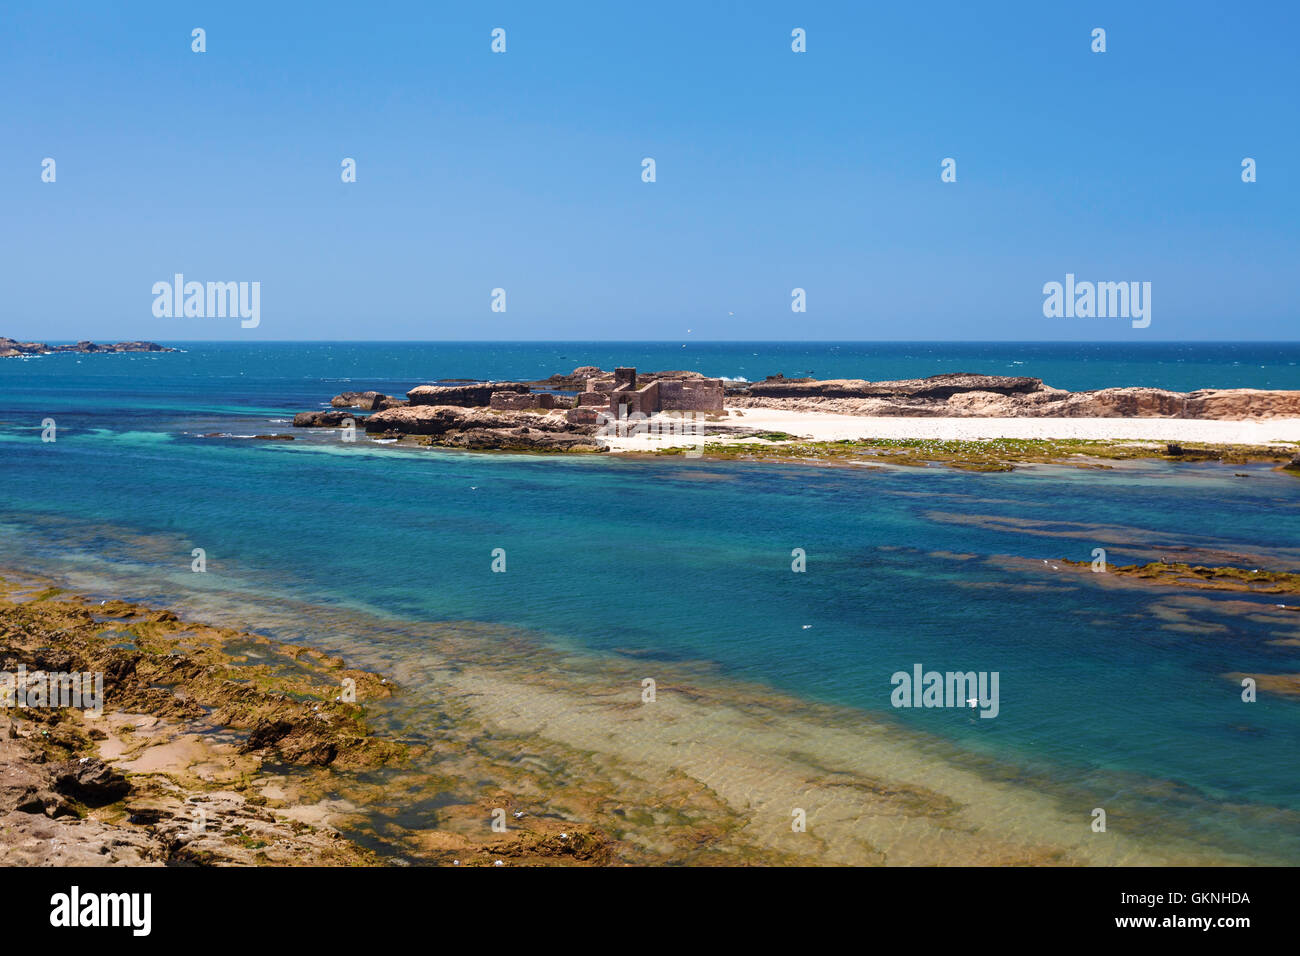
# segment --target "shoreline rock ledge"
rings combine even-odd
[[[892,381],[789,379],[776,375],[761,381],[727,387],[727,405],[735,407],[764,407],[868,416],[931,417],[972,417],[1155,418],[1221,420],[1257,420],[1277,418],[1300,418],[1300,391],[1229,388],[1179,392],[1146,386],[1114,387],[1073,392],[1044,384],[1041,379],[960,373],[948,373],[920,379]]]
[[[292,423],[298,428],[338,428],[350,420],[367,433],[378,437],[409,439],[424,444],[475,450],[587,453],[599,453],[608,450],[596,437],[596,424],[570,422],[564,415],[573,402],[548,392],[534,393],[528,383],[459,381],[453,384],[420,385],[408,390],[406,399],[397,399],[375,390],[343,392],[330,400],[331,409],[296,413]],[[356,415],[350,409],[372,413],[367,415]]]

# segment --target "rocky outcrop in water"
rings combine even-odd
[[[561,373],[553,375],[546,379],[527,383],[534,387],[539,387],[562,391],[581,391],[585,389],[588,379],[607,377],[612,384],[613,378],[613,372],[606,372],[595,366],[581,366],[576,368],[570,373]]]
[[[322,411],[299,412],[295,415],[292,423],[294,427],[327,427],[334,428],[342,426],[346,421],[360,422],[366,420],[347,411]]]
[[[544,414],[535,412],[492,410],[473,408],[413,404],[409,406],[384,410],[371,415],[365,422],[365,432],[386,437],[422,436],[430,444],[479,450],[502,450],[597,452],[605,450],[595,439],[596,425],[575,425],[568,422],[561,411]]]
[[[818,398],[871,398],[944,400],[957,394],[975,391],[1006,396],[1039,392],[1045,389],[1040,378],[993,376],[964,373],[949,373],[921,379],[875,382],[849,379],[830,380],[798,379],[790,380],[777,376],[750,385],[743,390],[753,397],[788,398],[813,397]]]
[[[1300,417],[1300,391],[1241,389],[1207,389],[1184,393],[1149,387],[1126,387],[1073,392],[1044,385],[1041,379],[956,373],[911,380],[892,381],[785,379],[779,376],[728,391],[727,404],[738,407],[767,407],[870,416],[972,417],[1176,418],[1185,419],[1246,420]]]
[[[330,404],[334,408],[354,408],[366,411],[374,411],[392,407],[399,407],[407,404],[406,400],[397,399],[380,392],[372,390],[359,392],[353,391],[346,391],[333,397]]]
[[[89,341],[81,341],[71,345],[63,345],[51,346],[45,343],[29,342],[21,342],[5,337],[0,337],[0,357],[15,357],[27,355],[40,355],[58,353],[87,353],[156,352],[173,352],[178,350],[142,340],[109,344],[99,344]]]
[[[488,407],[494,392],[515,392],[526,393],[530,391],[529,385],[515,383],[494,383],[493,382],[451,385],[424,385],[413,388],[406,394],[411,406],[437,406]]]

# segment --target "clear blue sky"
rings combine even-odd
[[[0,12],[0,335],[42,339],[682,339],[722,339],[1294,340],[1300,256],[1300,4],[1286,3],[520,3],[7,3]],[[1041,286],[1070,272],[1082,279],[1151,281],[1154,321],[1142,331],[1121,319],[1043,318]],[[154,318],[152,284],[179,272],[194,280],[261,282],[261,327],[247,331],[228,318]],[[342,158],[357,159],[358,183],[340,182]],[[806,28],[808,53],[790,52],[792,28]],[[942,158],[956,158],[958,182],[940,183]],[[807,289],[808,312],[791,313],[790,290]],[[490,52],[492,28],[507,29],[507,53]],[[191,53],[191,28],[207,30],[207,53]],[[489,310],[492,288],[507,289],[507,313]],[[1107,29],[1107,53],[1090,51],[1092,28]],[[641,159],[655,157],[658,182],[641,182]],[[1257,160],[1258,183],[1242,183],[1240,162]],[[42,158],[57,160],[57,182],[41,183]]]

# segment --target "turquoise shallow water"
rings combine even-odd
[[[793,346],[564,345],[193,345],[178,355],[57,356],[0,362],[0,565],[55,573],[106,558],[146,597],[281,595],[323,606],[345,606],[418,620],[474,619],[536,630],[593,651],[715,662],[721,673],[904,722],[1030,775],[1107,790],[1097,801],[1141,803],[1144,815],[1263,861],[1300,862],[1300,701],[1268,696],[1244,705],[1228,672],[1300,673],[1300,614],[1267,597],[1106,587],[1096,576],[1052,570],[1055,559],[1087,560],[1101,546],[1113,564],[1218,552],[1221,562],[1300,570],[1300,480],[1264,467],[1139,465],[1102,472],[1049,467],[978,475],[945,469],[867,471],[727,463],[480,455],[338,442],[333,434],[301,432],[293,444],[199,437],[289,430],[283,420],[347,387],[401,390],[443,377],[535,377],[585,364],[696,368],[710,374],[758,378],[775,371],[883,378],[962,370],[1029,374],[1071,388],[1140,383],[1185,388],[1212,385],[1300,388],[1297,347],[1168,346],[1126,359],[1121,347],[1014,346]],[[940,670],[1000,672],[1000,716],[983,721],[964,711],[890,708],[891,674],[917,664]],[[208,574],[189,572],[194,547],[207,550]],[[39,441],[43,417],[57,420],[58,442]],[[494,548],[506,549],[508,573],[490,572]],[[807,573],[791,573],[793,548],[807,550]]]

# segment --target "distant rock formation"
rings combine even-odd
[[[178,350],[151,342],[139,341],[122,342],[111,344],[99,344],[89,341],[81,341],[73,345],[63,345],[51,346],[45,343],[21,342],[5,337],[0,337],[0,357],[16,357],[26,355],[40,355],[65,352],[78,353],[162,352],[174,352]]]
[[[310,411],[295,414],[292,425],[296,427],[339,427],[349,420],[357,423],[358,417],[347,411]]]
[[[355,408],[367,411],[374,411],[392,407],[399,407],[407,404],[406,400],[397,399],[377,391],[370,390],[361,392],[347,391],[335,396],[331,400],[331,406],[335,408]]]
[[[875,382],[845,379],[834,380],[792,379],[776,376],[752,384],[740,390],[756,397],[894,398],[946,399],[956,394],[975,391],[1005,395],[1026,394],[1045,390],[1042,380],[1036,378],[995,376],[966,373],[947,373],[920,379]]]
[[[1048,386],[1035,378],[952,373],[920,379],[895,381],[785,379],[780,376],[728,390],[727,404],[738,407],[767,407],[868,416],[965,417],[1174,418],[1185,419],[1248,420],[1300,417],[1300,391],[1241,389],[1205,389],[1184,393],[1148,387],[1125,387],[1073,392]]]
[[[607,377],[612,384],[613,378],[613,373],[604,371],[594,366],[582,366],[574,369],[572,373],[551,375],[548,379],[525,383],[531,386],[551,389],[559,391],[583,391],[589,379]]]
[[[487,383],[448,385],[424,385],[415,387],[406,393],[409,403],[414,406],[443,406],[450,405],[462,407],[486,407],[490,405],[491,397],[494,392],[513,392],[528,393],[530,389],[529,385],[516,383]]]

